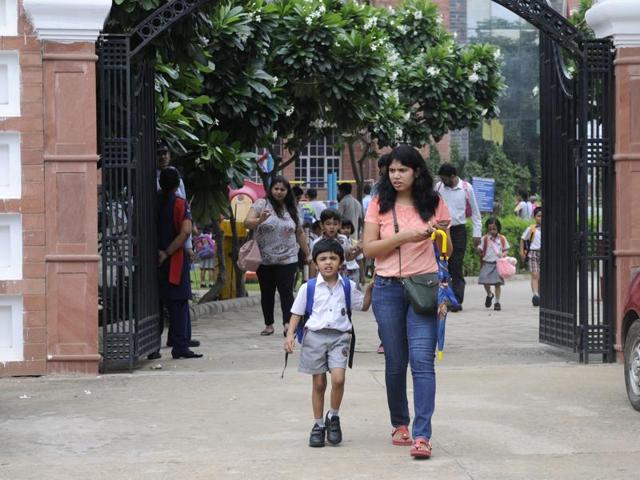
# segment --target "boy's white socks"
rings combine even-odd
[[[327,416],[330,420],[333,416],[339,416],[338,413],[339,411],[337,410],[329,409]]]
[[[324,420],[321,418],[314,420],[316,425],[317,424],[320,427],[324,428],[325,424],[324,425]]]

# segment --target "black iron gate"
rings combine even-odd
[[[589,355],[598,354],[606,361],[613,361],[613,163],[613,111],[612,46],[609,40],[588,41],[544,0],[494,0],[540,29],[540,59],[542,190],[544,205],[540,327],[540,342],[576,350],[582,361],[589,362]],[[160,345],[159,323],[160,309],[157,294],[155,258],[155,126],[153,70],[153,49],[148,45],[154,38],[210,0],[171,0],[152,14],[129,35],[102,35],[99,41],[100,144],[102,156],[102,181],[100,235],[102,261],[101,314],[103,369],[129,368]]]
[[[613,130],[614,124],[613,101],[613,46],[610,40],[588,40],[545,0],[494,0],[540,29],[540,83],[541,149],[543,216],[542,243],[541,300],[539,338],[541,342],[571,349],[579,354],[580,361],[588,362],[591,354],[601,355],[603,361],[613,361],[613,187]]]
[[[102,181],[101,185],[99,246],[101,254],[101,283],[100,290],[101,316],[101,353],[103,357],[103,370],[132,369],[139,360],[160,347],[160,306],[157,281],[156,210],[157,189],[156,168],[154,63],[155,51],[150,42],[173,25],[210,0],[172,0],[156,10],[130,33],[121,35],[102,34],[98,43],[99,144],[101,151]]]

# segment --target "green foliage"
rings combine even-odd
[[[586,13],[593,5],[593,0],[580,0],[580,3],[578,7],[572,14],[569,19],[572,24],[577,27],[586,38],[593,39],[595,38],[595,34],[591,28],[586,21]]]
[[[426,160],[427,166],[430,173],[435,179],[438,175],[438,171],[442,163],[441,155],[435,143],[431,142],[429,145],[429,154]]]
[[[509,251],[508,255],[519,259],[519,252],[520,238],[525,229],[535,221],[531,220],[524,220],[514,215],[509,215],[498,217],[502,225],[501,234],[505,236],[509,244]],[[468,219],[466,226],[468,238],[463,267],[465,275],[474,276],[478,275],[480,268],[480,255],[474,246],[472,238],[473,233],[472,220]],[[484,233],[484,223],[488,217],[483,218],[483,235]],[[519,264],[519,268],[524,267]]]
[[[364,138],[381,146],[407,141],[419,147],[442,137],[448,130],[474,126],[482,119],[497,115],[495,104],[503,86],[497,50],[488,45],[457,46],[443,27],[436,8],[429,0],[407,0],[392,11],[350,1],[328,0],[231,0],[219,3],[210,2],[156,39],[156,97],[158,133],[169,142],[184,173],[196,220],[206,220],[227,209],[226,186],[237,185],[250,170],[253,155],[244,152],[271,145],[276,138],[285,139],[287,149],[296,152],[311,139],[337,130],[348,143]],[[164,2],[160,0],[116,0],[106,28],[111,32],[127,32]]]

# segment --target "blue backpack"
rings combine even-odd
[[[298,343],[302,344],[304,334],[305,324],[312,314],[317,277],[307,280],[306,303],[305,314],[301,321],[298,324],[295,332]],[[347,315],[352,325],[351,334],[351,339],[349,351],[348,366],[352,369],[353,362],[353,358],[355,351],[355,346],[356,338],[352,320],[351,303],[351,284],[348,278],[341,276],[343,281],[343,289],[345,298]],[[281,377],[282,379],[287,365],[288,353],[285,353],[285,362]]]

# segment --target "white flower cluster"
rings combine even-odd
[[[416,20],[421,20],[423,18],[423,14],[421,10],[417,10],[413,12],[413,15]]]
[[[274,75],[271,80],[271,83],[274,88],[277,84],[279,80],[279,78],[278,77]]]
[[[286,117],[290,117],[294,112],[295,108],[296,107],[292,106],[284,112]]]
[[[388,54],[387,59],[390,65],[395,66],[399,64],[401,60],[400,56],[398,52],[393,46],[389,45],[388,44],[387,50]]]
[[[393,71],[390,75],[390,79],[393,83],[398,77],[398,73],[397,71]]]
[[[305,18],[305,22],[310,26],[312,25],[315,19],[319,18],[326,12],[326,8],[324,5],[320,5],[317,10],[316,10],[312,12]]]
[[[404,132],[402,128],[398,127],[397,127],[395,131],[395,139],[398,140],[402,140],[404,135]]]
[[[219,122],[220,123],[218,119],[214,117],[212,122],[214,126],[219,126]]]
[[[427,75],[431,77],[435,77],[439,75],[441,70],[437,67],[433,66],[429,66],[426,71]]]
[[[249,37],[249,33],[245,32],[243,32],[238,34],[238,37],[241,43],[245,43],[248,39]]]
[[[496,50],[493,55],[495,60],[499,60],[501,58],[502,54],[501,55],[501,51],[498,47]]]
[[[261,17],[260,15],[253,12],[252,12],[248,14],[249,20],[254,21],[257,23],[261,23]]]
[[[475,72],[470,75],[469,76],[468,78],[470,82],[475,83],[479,81],[479,77]]]
[[[473,68],[472,66],[474,73],[481,69],[482,65],[479,63],[474,63]]]
[[[408,32],[408,27],[402,24],[399,24],[397,28],[398,28],[398,30],[401,34],[406,35]]]
[[[437,24],[439,25],[443,24],[444,20],[443,16],[442,15],[438,15],[436,19]]]
[[[313,62],[312,59],[308,58],[305,59],[305,63],[307,66],[311,66]]]
[[[368,30],[372,29],[373,27],[377,26],[378,18],[377,16],[372,16],[366,21],[363,27],[365,31]]]
[[[334,123],[330,123],[322,119],[317,119],[311,122],[311,126],[319,130],[321,129],[328,128],[336,128],[338,124]]]
[[[394,90],[388,90],[383,92],[383,97],[386,99],[390,100],[395,103],[399,103],[399,93],[397,89],[392,89]]]

